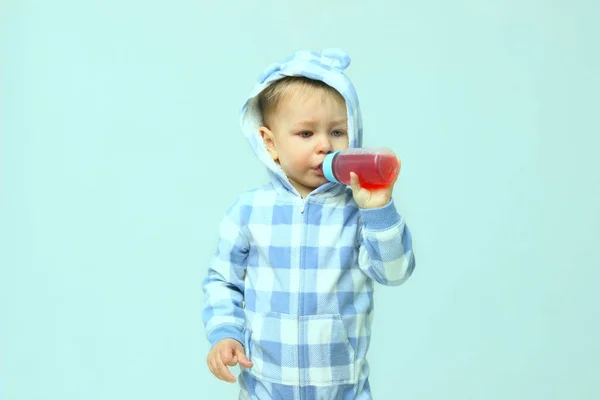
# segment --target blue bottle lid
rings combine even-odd
[[[323,162],[322,167],[323,173],[325,178],[330,181],[333,182],[338,183],[342,183],[336,179],[333,173],[332,164],[334,157],[341,151],[336,151],[336,152],[328,154],[326,156]]]

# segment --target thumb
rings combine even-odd
[[[243,346],[239,343],[235,348],[235,356],[237,356],[238,363],[247,368],[249,368],[253,365],[252,362],[247,359]]]
[[[352,172],[350,172],[350,185],[353,192],[356,193],[361,189],[358,176],[356,173]]]

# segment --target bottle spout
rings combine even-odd
[[[331,153],[326,155],[322,165],[323,174],[326,179],[331,182],[340,183],[341,183],[335,176],[333,172],[333,161],[336,155],[340,153],[340,151],[335,151],[337,152]]]

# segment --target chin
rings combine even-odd
[[[319,187],[329,182],[326,178],[323,177],[323,178],[317,180],[314,188]]]

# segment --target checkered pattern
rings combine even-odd
[[[356,384],[347,384],[327,386],[295,386],[285,385],[258,380],[251,374],[249,370],[243,370],[238,377],[241,388],[238,400],[263,399],[281,400],[298,399],[308,399],[306,400],[321,399],[356,400],[368,400],[372,399],[370,385],[368,379],[361,380]]]
[[[378,209],[360,209],[354,201],[349,187],[334,183],[322,185],[304,199],[300,197],[280,170],[267,163],[271,179],[269,185],[241,194],[222,219],[217,249],[204,282],[205,302],[203,316],[208,339],[212,345],[224,338],[234,338],[242,343],[254,367],[240,374],[240,398],[279,399],[316,398],[369,399],[370,393],[368,380],[369,368],[366,358],[371,332],[374,281],[386,285],[401,285],[411,274],[415,265],[410,232],[393,201]],[[333,74],[341,74],[340,69],[350,61],[338,54],[324,66]],[[288,66],[287,70],[280,66],[265,74],[259,86],[274,76],[297,70]],[[265,155],[262,142],[252,140],[252,131],[245,134],[262,161]],[[359,119],[355,115],[351,143],[360,143]],[[315,53],[301,53],[301,64],[313,65]],[[255,111],[246,107],[246,116]],[[341,77],[329,81],[343,82]],[[351,101],[357,107],[355,95]]]
[[[212,345],[224,337],[232,337],[244,344],[247,355],[253,362],[252,375],[261,381],[293,386],[322,386],[354,384],[366,378],[364,364],[369,343],[372,314],[373,281],[388,285],[399,285],[410,276],[415,265],[410,232],[392,202],[380,209],[360,210],[352,199],[351,190],[345,189],[309,196],[302,212],[301,198],[280,196],[272,185],[241,195],[223,220],[218,248],[206,279],[204,288],[206,297],[204,316],[208,337]]]

